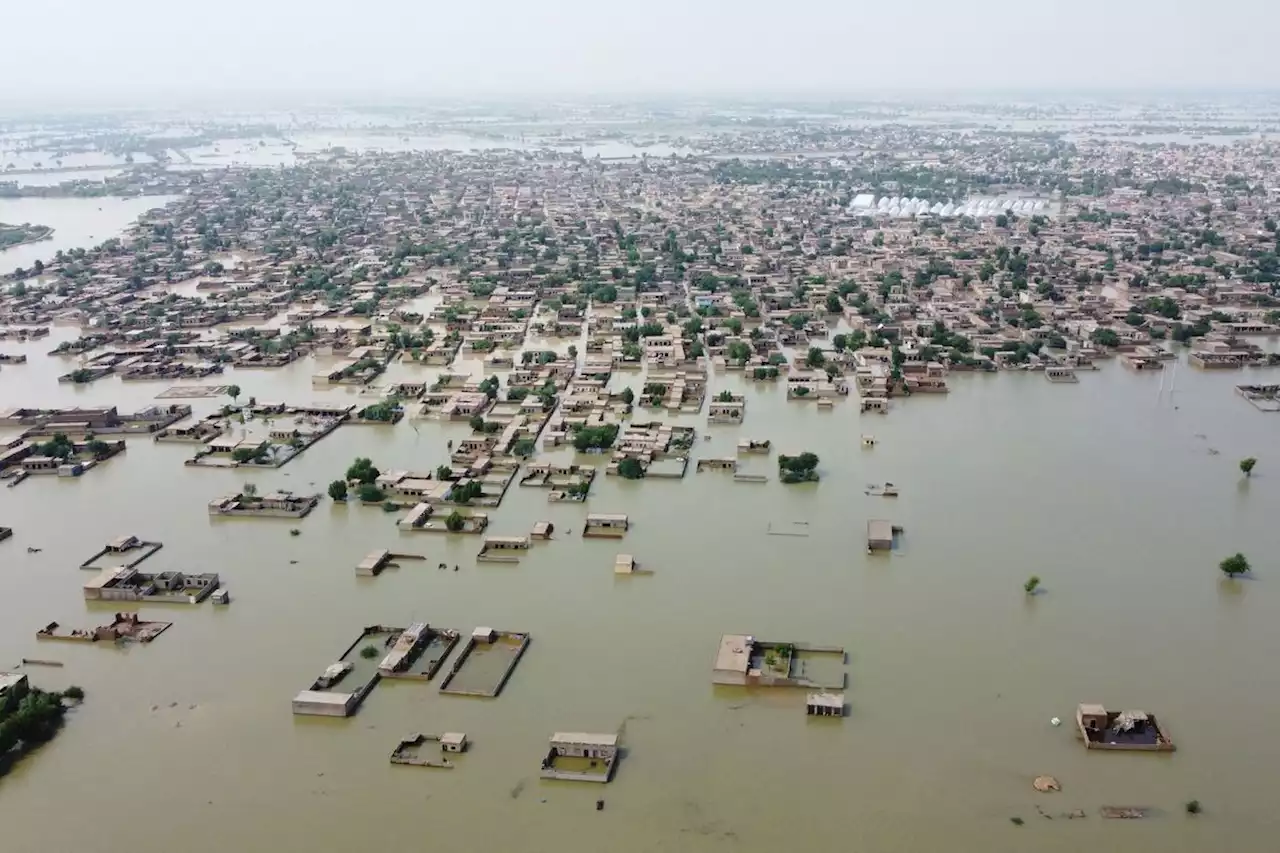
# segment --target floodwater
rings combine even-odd
[[[50,239],[22,245],[0,252],[0,269],[9,274],[16,267],[28,268],[37,260],[48,262],[59,252],[81,247],[89,248],[118,235],[146,211],[163,207],[176,198],[172,196],[144,196],[132,198],[36,198],[0,199],[0,222],[15,224],[27,223],[51,226],[55,230]]]
[[[951,395],[896,401],[888,416],[859,415],[853,399],[822,413],[812,403],[786,402],[783,387],[718,375],[710,388],[746,391],[744,425],[705,427],[705,416],[676,419],[700,427],[694,457],[734,455],[739,436],[773,441],[775,454],[744,466],[771,476],[764,486],[694,469],[682,481],[598,479],[587,506],[546,503],[544,490],[513,487],[492,517],[491,535],[527,534],[538,519],[555,522],[555,540],[537,543],[518,564],[476,564],[479,537],[400,532],[381,509],[324,502],[306,520],[210,520],[205,503],[242,485],[320,492],[359,454],[381,467],[431,471],[468,428],[419,419],[390,427],[345,426],[280,470],[248,473],[183,467],[191,448],[131,437],[128,452],[76,481],[36,478],[0,493],[0,522],[16,531],[0,548],[0,665],[30,657],[61,660],[66,668],[31,668],[32,679],[50,689],[81,684],[89,696],[59,736],[0,780],[0,817],[9,849],[215,852],[286,840],[300,849],[386,848],[395,845],[563,851],[775,850],[801,843],[816,849],[1013,851],[1269,849],[1280,822],[1271,798],[1280,742],[1272,729],[1280,693],[1280,603],[1274,559],[1280,501],[1279,416],[1259,413],[1232,391],[1234,383],[1276,381],[1267,371],[1134,374],[1114,363],[1064,386],[1032,373],[953,377]],[[294,718],[289,704],[368,624],[405,625],[418,619],[468,632],[478,625],[531,633],[532,643],[497,700],[442,696],[435,684],[382,682],[350,721]],[[165,543],[143,568],[219,571],[233,594],[229,608],[144,607],[176,624],[150,646],[124,649],[36,642],[35,630],[50,621],[83,628],[109,621],[111,608],[82,602],[80,561],[122,533]],[[808,720],[802,690],[713,688],[709,674],[720,634],[846,647],[848,718]],[[0,352],[27,352],[31,363],[0,370],[0,395],[6,405],[151,405],[168,383],[123,383],[112,377],[79,389],[55,383],[74,361],[43,356],[74,330],[60,327],[39,343],[0,342]],[[1086,700],[1156,713],[1180,747],[1174,755],[1085,753],[1064,721]],[[553,731],[622,732],[627,752],[609,786],[542,782],[537,771]],[[313,388],[313,361],[274,371],[230,371],[220,379],[262,400],[359,402],[356,391]],[[465,764],[446,772],[391,767],[387,755],[403,735],[462,730],[475,744]],[[822,483],[788,487],[776,482],[776,453],[819,453]],[[892,557],[864,554],[866,519],[885,518],[905,527],[904,548]],[[581,539],[585,512],[629,513],[633,528],[623,541]],[[356,562],[376,548],[426,556],[372,578],[354,577]],[[1238,550],[1254,560],[1257,580],[1224,582],[1215,565]],[[1157,808],[1147,821],[1102,821],[1103,804]],[[630,553],[653,575],[614,578],[617,553]],[[434,376],[439,369],[396,364],[387,381]],[[807,522],[808,537],[767,535],[769,523]],[[865,496],[866,484],[890,480],[902,490],[897,500]],[[1062,781],[1062,793],[1036,794],[1030,780],[1046,772]],[[1256,454],[1258,473],[1243,481],[1235,463]],[[1084,808],[1087,820],[1042,819],[1036,806],[1053,815]],[[1035,573],[1046,593],[1028,599],[1021,584]],[[615,374],[613,386],[641,388],[640,374]],[[1188,819],[1181,806],[1195,797],[1206,814]],[[199,416],[222,401],[190,400]]]
[[[101,182],[124,173],[122,169],[109,169],[47,171],[36,173],[30,172],[10,177],[0,174],[0,179],[11,180],[15,182],[20,186],[56,186],[66,182],[77,181],[84,181]]]
[[[381,133],[331,133],[301,134],[289,137],[299,145],[299,151],[314,153],[333,147],[343,147],[354,150],[378,150],[392,152],[417,151],[438,151],[537,150],[546,148],[564,151],[581,151],[583,156],[610,159],[634,158],[644,155],[651,157],[665,157],[691,153],[691,149],[676,147],[661,143],[638,145],[620,140],[599,140],[580,142],[568,142],[556,137],[522,136],[488,137],[459,133],[447,133],[435,135],[400,135]]]

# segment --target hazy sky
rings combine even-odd
[[[429,97],[473,94],[706,93],[858,93],[907,89],[1280,88],[1280,64],[1270,59],[1280,28],[1278,0],[767,0],[650,0],[633,4],[598,0],[468,0],[214,0],[204,3],[159,0],[10,0],[4,3],[0,98],[136,101],[147,95],[237,95],[253,91]]]

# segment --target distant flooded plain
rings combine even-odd
[[[83,685],[89,697],[57,738],[0,779],[0,818],[7,850],[227,851],[282,843],[319,850],[400,846],[565,851],[848,849],[913,851],[1265,850],[1280,827],[1271,797],[1280,744],[1272,729],[1280,696],[1280,600],[1275,559],[1280,496],[1279,416],[1257,412],[1231,390],[1237,382],[1276,382],[1267,371],[1134,374],[1115,363],[1059,386],[1037,374],[953,375],[951,395],[895,401],[888,416],[859,415],[853,398],[827,412],[785,398],[782,386],[716,375],[710,387],[746,393],[744,425],[706,427],[704,415],[678,418],[700,430],[693,458],[734,455],[738,438],[771,439],[770,457],[742,457],[768,484],[734,483],[728,474],[691,471],[682,481],[598,479],[586,507],[547,503],[544,490],[513,487],[492,517],[492,535],[526,535],[539,519],[555,522],[555,539],[537,543],[518,564],[477,564],[478,537],[401,532],[381,509],[324,502],[305,521],[210,520],[206,502],[252,481],[261,490],[321,491],[359,454],[385,469],[434,470],[468,426],[415,419],[390,428],[345,426],[278,471],[247,473],[183,467],[192,449],[130,437],[128,452],[76,481],[39,477],[0,492],[0,523],[16,531],[0,548],[0,669],[37,657],[66,664],[28,670],[40,686]],[[294,718],[289,703],[369,625],[418,621],[469,632],[476,626],[531,633],[533,643],[496,700],[440,695],[437,684],[383,682],[349,721]],[[150,646],[125,648],[37,643],[34,632],[49,621],[86,628],[109,620],[113,608],[85,606],[79,562],[123,533],[165,543],[145,568],[220,572],[233,595],[230,607],[144,607],[176,624]],[[803,690],[712,687],[711,667],[721,633],[846,647],[849,715],[841,721],[805,718]],[[112,377],[81,388],[55,382],[75,361],[43,355],[76,330],[59,326],[41,342],[0,341],[0,351],[28,353],[30,362],[0,369],[2,406],[117,405],[125,412],[151,405],[168,383],[124,383]],[[1079,701],[1157,713],[1180,749],[1171,755],[1085,753],[1069,726]],[[544,782],[537,774],[550,734],[561,731],[621,732],[626,752],[609,786]],[[311,385],[324,360],[309,359],[277,371],[231,371],[215,380],[267,401],[358,403],[371,398]],[[464,731],[475,745],[452,771],[391,766],[387,756],[402,736]],[[776,480],[776,455],[807,450],[821,456],[819,485],[783,486]],[[885,518],[905,527],[902,550],[889,557],[864,553],[866,519]],[[585,512],[628,513],[633,528],[623,541],[581,539]],[[356,562],[375,548],[426,556],[372,578],[354,577]],[[1238,550],[1253,559],[1257,580],[1222,581],[1215,565]],[[1102,805],[1152,806],[1147,821],[1103,821]],[[616,554],[630,553],[653,575],[615,578]],[[394,365],[385,380],[433,379],[437,369]],[[806,522],[808,536],[769,536],[770,522]],[[897,500],[866,496],[867,485],[889,480],[902,490]],[[1062,793],[1036,794],[1030,781],[1047,772],[1062,782]],[[1241,478],[1238,459],[1261,458],[1252,480]],[[642,375],[618,373],[611,385],[641,388]],[[1021,586],[1034,573],[1046,592],[1028,599]],[[223,400],[188,400],[202,416]],[[1195,798],[1206,813],[1186,817],[1182,803]],[[670,416],[637,409],[637,421]]]

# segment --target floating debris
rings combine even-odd
[[[1142,807],[1127,807],[1103,806],[1100,810],[1103,817],[1109,819],[1141,819],[1147,816],[1147,809]]]
[[[1033,786],[1037,791],[1042,792],[1061,791],[1060,783],[1053,777],[1049,775],[1042,775],[1036,777],[1033,782]]]

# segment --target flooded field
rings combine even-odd
[[[117,235],[147,210],[165,206],[173,198],[164,196],[148,196],[137,198],[34,198],[0,199],[0,222],[40,224],[52,227],[55,231],[50,239],[24,245],[0,252],[0,268],[9,273],[18,267],[29,268],[37,260],[48,262],[60,251],[95,245]]]

